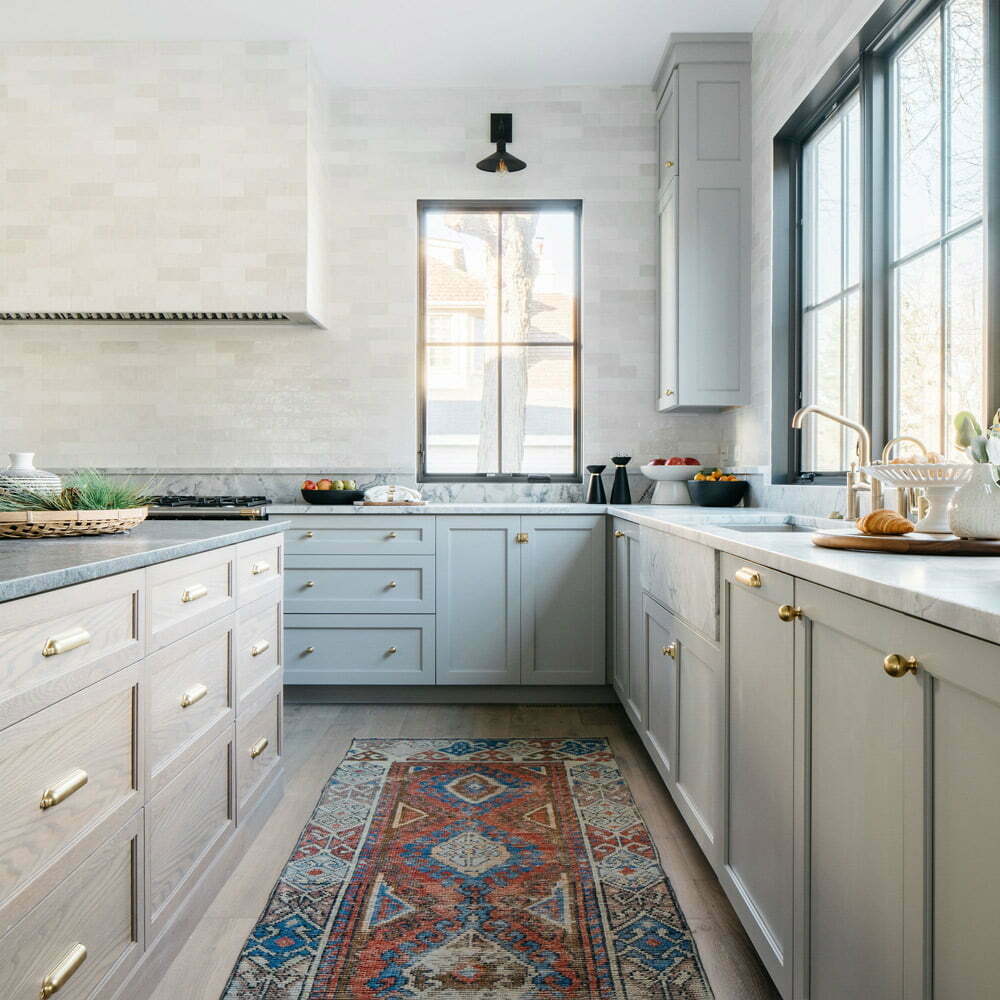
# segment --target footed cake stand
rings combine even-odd
[[[658,505],[690,505],[691,501],[686,483],[706,467],[699,465],[657,465],[647,464],[640,467],[642,474],[656,484],[650,503]]]
[[[950,534],[948,509],[951,499],[956,491],[971,480],[975,468],[974,464],[944,463],[900,463],[896,464],[877,464],[864,467],[864,471],[887,486],[898,489],[922,489],[928,502],[928,510],[915,526],[917,532]]]

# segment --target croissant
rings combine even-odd
[[[894,511],[886,509],[881,509],[869,513],[856,521],[856,528],[864,534],[873,535],[902,535],[914,531],[915,525],[906,518]]]

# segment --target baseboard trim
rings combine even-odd
[[[585,686],[471,685],[433,685],[425,686],[383,685],[286,685],[284,689],[285,704],[515,704],[566,705],[615,704],[619,701],[611,687],[602,685]]]

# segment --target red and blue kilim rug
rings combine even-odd
[[[223,996],[224,1000],[652,1000],[657,997],[708,1000],[712,995],[690,932],[626,784],[604,739],[438,739],[357,739],[327,785],[237,963]]]

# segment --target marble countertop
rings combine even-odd
[[[274,504],[267,507],[270,515],[395,515],[510,514],[605,514],[608,508],[604,504],[533,502],[518,502],[496,503],[481,502],[451,503],[429,502],[423,505],[409,506],[375,506],[290,504]]]
[[[147,520],[126,534],[21,540],[0,539],[0,602],[6,601],[140,568],[169,560],[279,532],[288,527],[288,522],[277,520],[264,522]]]
[[[816,583],[977,637],[1000,643],[1000,556],[925,556],[824,549],[812,545],[810,532],[744,533],[733,529],[740,524],[773,524],[790,523],[827,530],[848,530],[844,522],[752,508],[717,509],[638,506],[608,507],[608,513],[652,529],[666,531]]]

